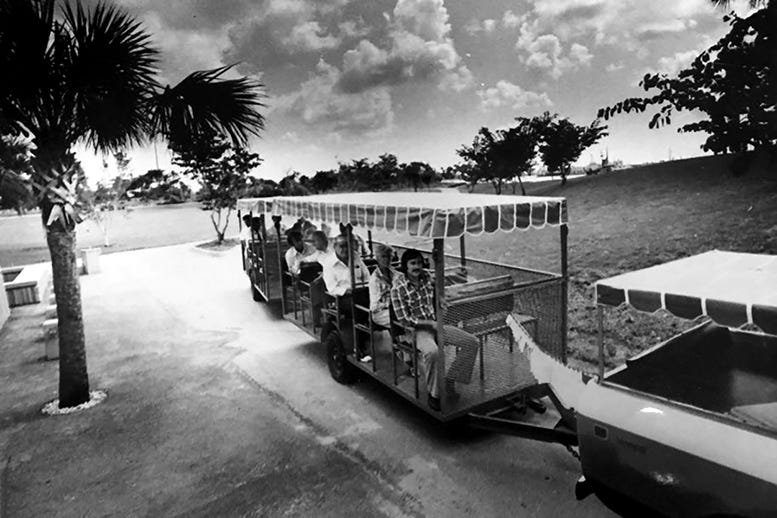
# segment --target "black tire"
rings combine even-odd
[[[354,383],[357,377],[356,369],[348,360],[346,356],[346,351],[342,340],[339,331],[333,330],[328,333],[324,344],[326,349],[327,361],[330,373],[333,379],[339,383],[348,385]]]

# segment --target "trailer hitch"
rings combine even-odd
[[[503,434],[526,438],[543,442],[556,443],[566,446],[578,446],[578,440],[576,432],[563,426],[558,426],[551,428],[493,416],[472,413],[467,415],[467,424],[473,427]]]

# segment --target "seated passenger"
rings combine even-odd
[[[369,281],[370,309],[373,322],[383,327],[388,328],[390,324],[389,312],[390,300],[390,293],[395,271],[391,266],[391,262],[393,250],[390,246],[378,243],[375,247],[375,258],[377,262],[377,267],[370,276]]]
[[[248,213],[242,217],[243,225],[240,231],[239,238],[244,244],[251,240],[252,236],[251,221],[251,217]]]
[[[313,244],[316,250],[317,260],[322,266],[328,256],[334,253],[332,248],[329,243],[329,239],[324,231],[318,230],[312,233],[312,238]]]
[[[242,217],[243,225],[239,234],[239,239],[241,243],[241,248],[243,252],[243,263],[246,269],[248,268],[250,259],[250,244],[252,239],[251,220],[251,216],[247,214]]]
[[[351,255],[349,259],[348,242],[348,236],[340,234],[334,239],[334,253],[327,257],[323,266],[323,278],[326,289],[331,295],[340,296],[349,296],[353,290],[351,279],[350,266],[353,262],[355,280],[357,284],[366,284],[369,278],[369,271],[361,259],[356,253],[354,242],[351,247]],[[363,341],[364,336],[358,335],[359,361],[368,362],[372,359],[363,349],[365,345]],[[344,316],[349,319],[353,318],[350,302],[340,305],[340,310],[344,312]],[[347,334],[351,334],[351,325],[345,325],[340,329]]]
[[[352,289],[351,282],[350,263],[348,251],[348,236],[340,234],[334,239],[334,254],[328,256],[324,262],[323,269],[323,277],[327,290],[330,294],[338,296],[350,293]],[[355,246],[352,245],[352,255],[354,266],[355,279],[358,284],[367,284],[369,277],[369,271],[361,259],[356,253]]]
[[[440,393],[437,361],[438,357],[437,330],[433,283],[431,277],[423,268],[423,256],[418,250],[408,249],[402,254],[400,271],[396,273],[390,293],[392,306],[398,321],[414,330],[409,339],[414,339],[416,346],[422,357],[422,364],[428,395],[428,406],[434,410],[440,410]],[[455,390],[455,382],[470,383],[479,345],[478,341],[474,336],[454,326],[444,325],[445,345],[457,348],[456,356],[445,378],[445,389],[449,400],[455,399],[458,395]]]
[[[373,323],[380,327],[376,330],[376,345],[380,348],[385,347],[390,350],[391,337],[389,332],[390,324],[390,292],[395,271],[391,266],[393,250],[390,246],[382,244],[375,244],[375,258],[378,265],[369,277],[369,289],[370,311]],[[400,358],[406,362],[409,358],[404,357]]]
[[[315,248],[310,244],[304,242],[300,232],[292,229],[287,236],[287,241],[290,246],[285,255],[285,260],[289,271],[294,277],[299,276],[302,262],[315,262],[317,257]]]

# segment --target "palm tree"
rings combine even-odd
[[[222,79],[229,67],[193,73],[176,86],[163,88],[156,79],[158,51],[151,45],[150,35],[127,13],[101,2],[91,10],[65,3],[57,11],[54,0],[0,0],[0,68],[4,76],[0,84],[0,134],[26,135],[34,146],[32,186],[42,212],[51,258],[59,321],[60,366],[59,407],[74,406],[90,400],[80,290],[76,269],[75,226],[80,220],[76,207],[77,165],[73,152],[74,144],[83,143],[98,152],[113,152],[161,136],[172,143],[180,143],[204,131],[215,130],[227,134],[235,144],[245,144],[249,133],[258,135],[265,122],[260,112],[261,85],[246,79]]]

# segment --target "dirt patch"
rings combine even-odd
[[[229,250],[235,246],[239,244],[239,240],[234,238],[228,238],[219,243],[218,240],[209,241],[205,243],[201,243],[195,246],[203,249],[213,251],[225,251]]]

